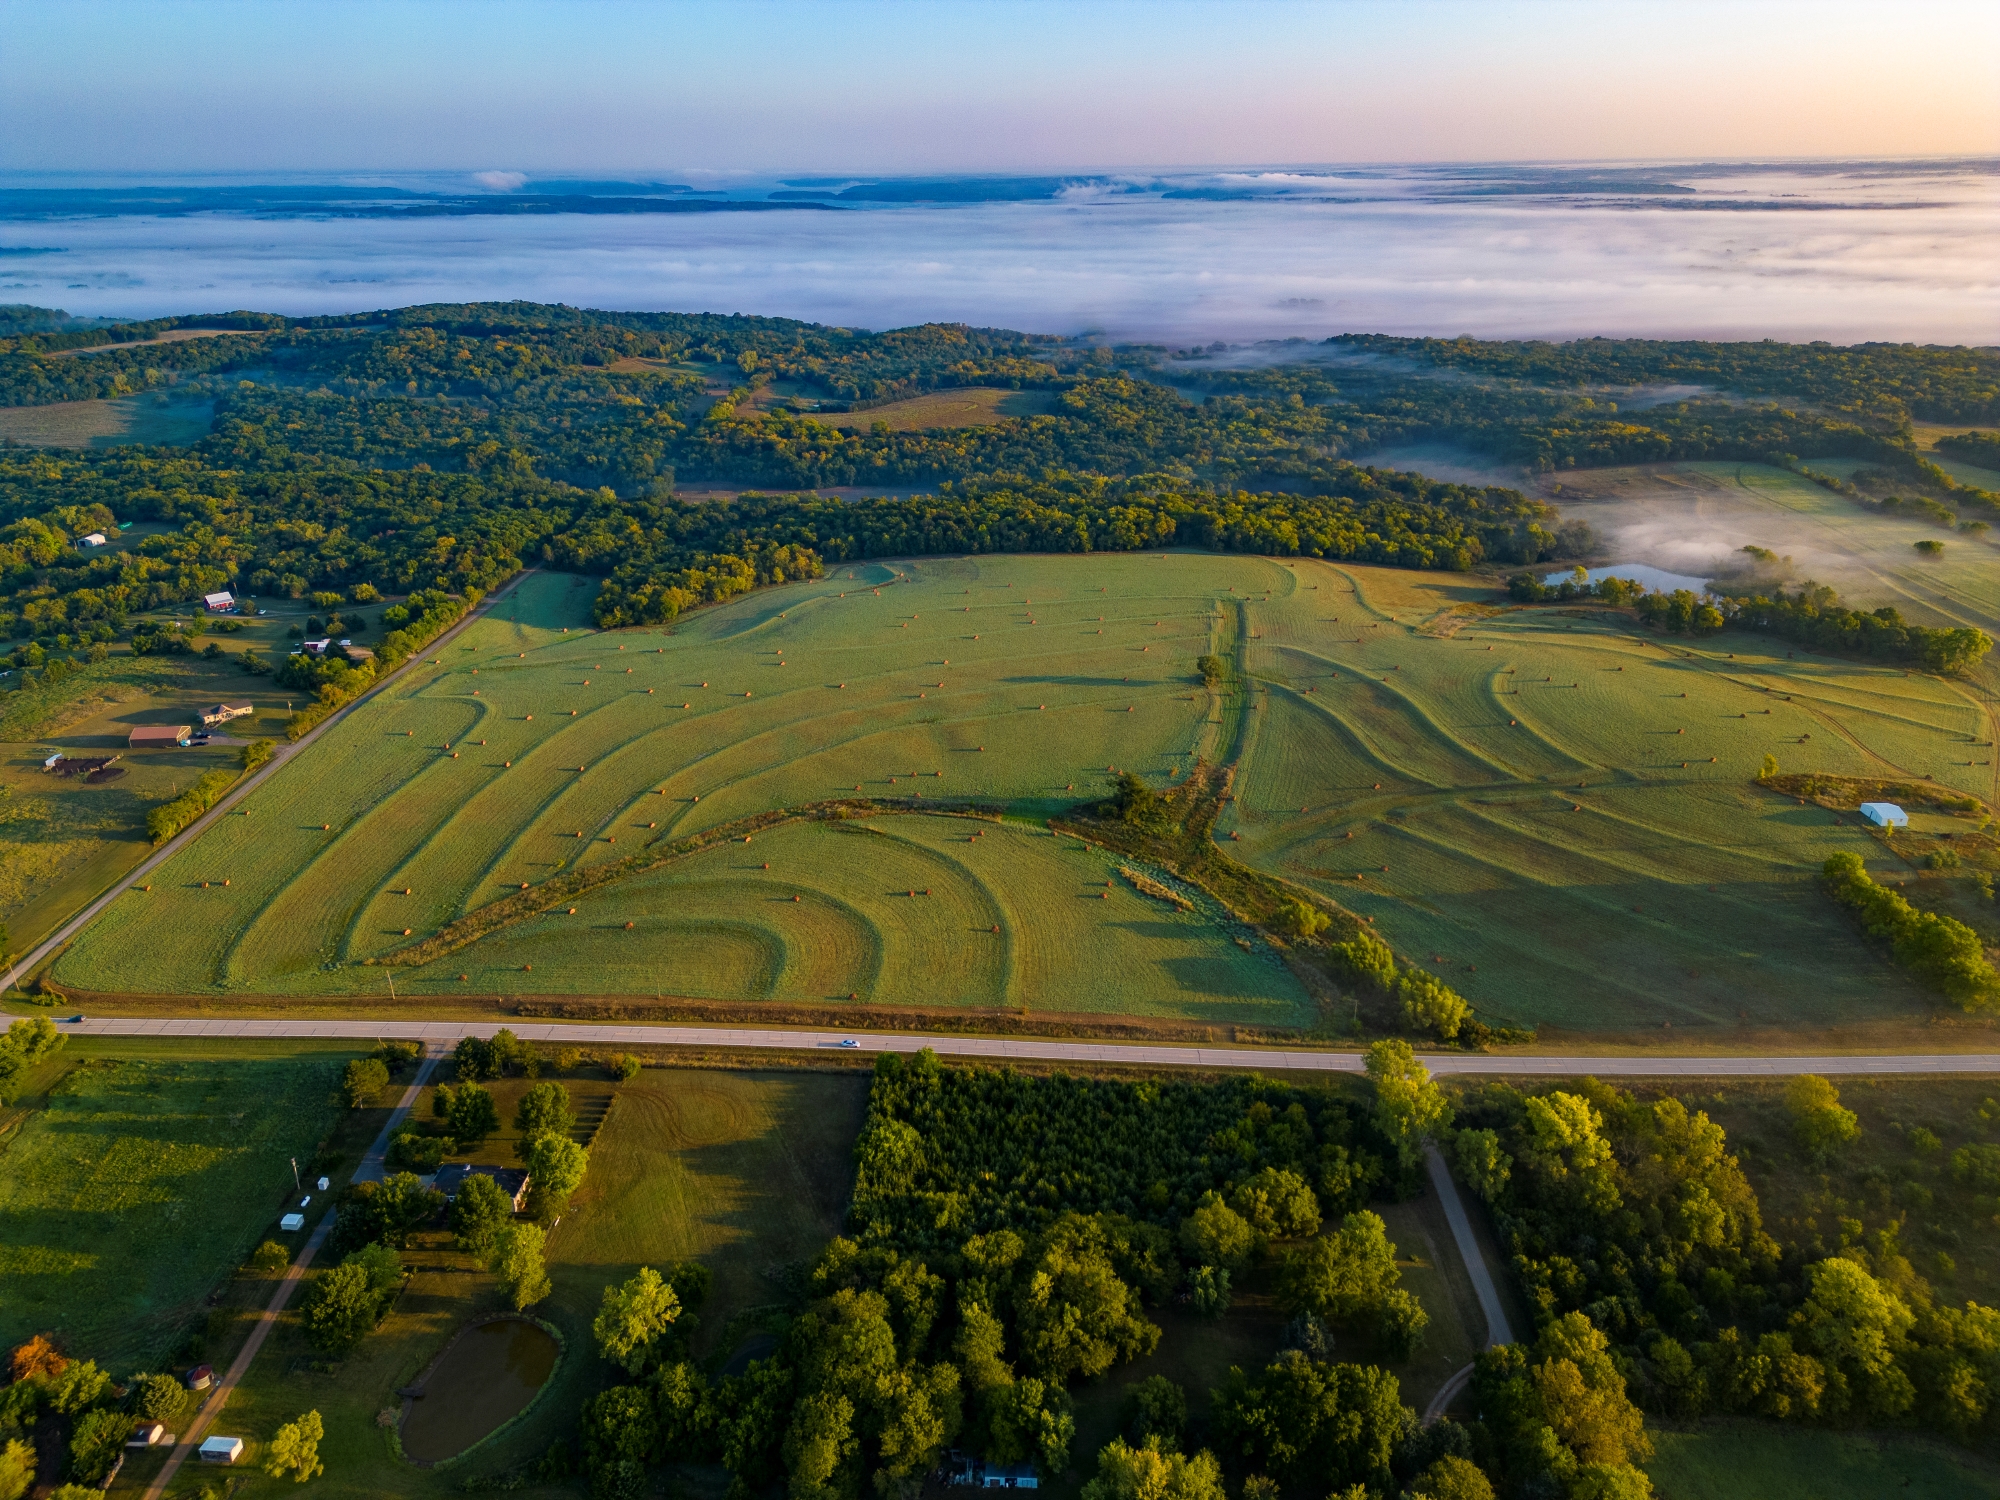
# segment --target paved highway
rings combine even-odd
[[[1045,1038],[1013,1038],[633,1024],[515,1022],[509,1027],[524,1040],[598,1046],[676,1046],[751,1050],[909,1053],[927,1047],[943,1057],[998,1061],[1042,1061],[1220,1069],[1345,1073],[1364,1071],[1360,1052],[1105,1043]],[[1587,1056],[1427,1053],[1421,1059],[1437,1075],[1594,1076],[1763,1076],[1889,1074],[2000,1074],[2000,1053],[1753,1056]],[[449,1047],[464,1035],[490,1036],[508,1022],[488,1022],[246,1018],[103,1018],[64,1026],[74,1034],[104,1036],[354,1039],[406,1039]]]

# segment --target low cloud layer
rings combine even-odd
[[[877,329],[934,320],[1181,344],[1367,331],[1557,337],[1595,334],[2000,343],[2000,286],[1992,276],[1991,246],[2000,240],[2000,196],[1991,173],[1880,168],[1838,179],[1762,168],[1700,182],[1708,201],[1802,206],[1701,213],[1560,194],[1439,197],[1409,191],[1418,174],[1374,173],[1370,201],[1213,201],[1119,194],[1022,202],[869,206],[835,212],[382,221],[309,215],[280,220],[226,214],[63,219],[0,227],[0,241],[61,247],[63,253],[0,260],[0,299],[121,317],[247,307],[296,314],[364,310],[430,301],[517,298],[608,308],[764,313]],[[515,174],[481,173],[495,189]]]

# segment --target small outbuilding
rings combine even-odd
[[[128,746],[133,749],[148,748],[168,748],[188,745],[192,734],[191,726],[142,725],[132,729],[128,738]]]
[[[237,605],[233,594],[227,591],[205,594],[203,598],[204,607],[211,613],[233,613]]]
[[[143,1449],[159,1445],[170,1438],[163,1424],[156,1420],[145,1419],[137,1423],[127,1441],[126,1448]]]
[[[305,1222],[303,1213],[293,1212],[280,1217],[280,1229],[285,1232],[292,1233],[301,1231],[304,1227]]]
[[[81,548],[94,548],[101,547],[107,544],[107,538],[105,534],[100,532],[93,532],[78,539],[77,545]]]
[[[199,1461],[210,1463],[234,1463],[240,1457],[245,1444],[240,1437],[212,1436],[203,1440],[198,1450]]]
[[[209,1389],[214,1384],[214,1373],[212,1365],[203,1363],[194,1366],[187,1372],[184,1383],[189,1391],[201,1391]]]
[[[1886,802],[1868,802],[1860,805],[1859,812],[1873,825],[1884,828],[1907,827],[1909,822],[1908,815],[1899,805]]]

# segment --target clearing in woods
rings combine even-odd
[[[187,444],[207,435],[213,423],[213,399],[177,399],[164,391],[129,396],[0,409],[0,438],[38,447],[106,447],[130,444]]]
[[[1440,971],[1492,1020],[1602,1029],[1906,1020],[1929,1003],[1817,890],[1818,866],[1838,848],[1906,874],[1911,865],[1846,817],[1756,787],[1766,752],[1786,770],[1914,778],[1991,796],[1990,722],[1973,686],[1796,652],[1765,636],[1651,636],[1609,610],[1492,609],[1490,586],[1469,579],[1299,561],[1179,553],[861,563],[690,616],[671,629],[589,630],[585,582],[542,574],[328,735],[89,929],[56,966],[55,981],[99,994],[388,995],[385,959],[450,922],[549,878],[767,811],[854,796],[1005,804],[1007,824],[898,813],[766,832],[658,867],[395,974],[398,994],[567,993],[827,999],[1152,1014],[1269,1024],[1307,1019],[1307,998],[1266,946],[1138,893],[1099,858],[1047,833],[1043,819],[1110,789],[1113,765],[1162,784],[1202,758],[1239,756],[1236,794],[1216,832],[1237,855],[1373,916],[1399,951]],[[1237,663],[1221,692],[1203,689],[1193,660],[1212,651]]]
[[[868,428],[879,421],[894,431],[902,431],[992,425],[1011,418],[1045,415],[1054,409],[1055,393],[971,387],[937,392],[826,418],[832,426]]]

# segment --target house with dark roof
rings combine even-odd
[[[489,1165],[449,1164],[439,1168],[433,1183],[450,1200],[454,1200],[470,1176],[479,1175],[491,1178],[508,1196],[516,1213],[523,1211],[530,1179],[529,1174],[523,1169]]]

